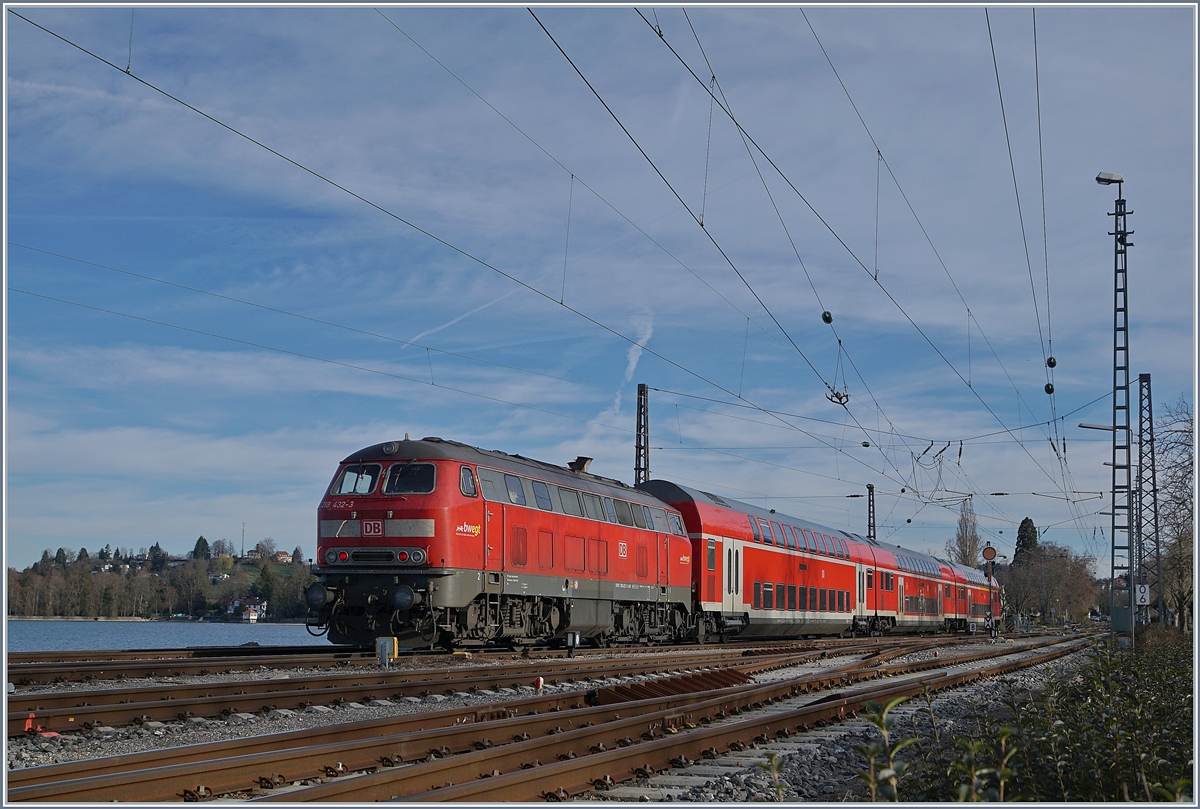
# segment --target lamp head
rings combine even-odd
[[[1098,184],[1107,185],[1123,183],[1123,175],[1107,172],[1100,172],[1096,177],[1096,181]]]

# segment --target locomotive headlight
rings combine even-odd
[[[409,610],[413,606],[421,602],[421,595],[417,593],[408,585],[401,585],[392,592],[392,601],[395,609],[403,611]]]
[[[424,551],[418,549],[411,552],[411,559],[413,563],[418,564],[424,562],[426,557]]]
[[[316,609],[320,609],[326,605],[333,597],[332,593],[319,583],[314,582],[306,589],[305,596],[306,602],[310,608]]]
[[[337,551],[330,549],[332,550],[327,551],[325,558],[328,564],[334,564],[337,560]]]

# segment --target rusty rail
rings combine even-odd
[[[290,791],[279,800],[329,800],[333,793],[337,800],[379,800],[403,797],[405,801],[509,801],[556,800],[673,766],[685,766],[693,760],[719,756],[719,750],[805,731],[818,722],[837,721],[856,712],[867,702],[918,694],[925,688],[940,690],[987,676],[993,676],[1067,655],[1086,644],[1076,642],[1066,649],[1046,651],[1032,658],[989,667],[981,671],[942,673],[905,684],[864,688],[850,695],[831,695],[815,703],[780,713],[758,716],[726,724],[696,728],[625,748],[598,750],[590,755],[507,772],[479,771],[464,760],[462,770],[451,771],[466,783],[445,785],[413,793],[389,791],[385,773]]]

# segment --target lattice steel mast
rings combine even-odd
[[[1154,443],[1154,432],[1151,391],[1151,374],[1139,374],[1139,442],[1136,507],[1137,515],[1137,583],[1150,586],[1151,604],[1155,605],[1160,626],[1165,626],[1165,613],[1162,590],[1161,547],[1158,530],[1157,495]]]

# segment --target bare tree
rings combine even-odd
[[[953,539],[947,541],[945,551],[948,559],[953,563],[969,567],[978,567],[980,563],[981,542],[978,532],[977,518],[973,510],[972,502],[969,498],[962,504],[956,533]]]
[[[1039,596],[1041,591],[1038,566],[1026,558],[1021,565],[1014,564],[997,567],[996,576],[1002,589],[1002,599],[1006,613],[1027,616],[1037,611],[1040,601]]]
[[[260,558],[264,558],[273,557],[276,551],[276,544],[273,538],[267,537],[257,544],[256,548],[259,552]]]
[[[1186,628],[1193,612],[1194,590],[1193,565],[1194,548],[1193,535],[1195,505],[1193,485],[1194,481],[1194,420],[1191,406],[1182,396],[1178,402],[1166,406],[1158,421],[1156,454],[1158,490],[1159,524],[1162,540],[1163,595],[1177,627]]]

